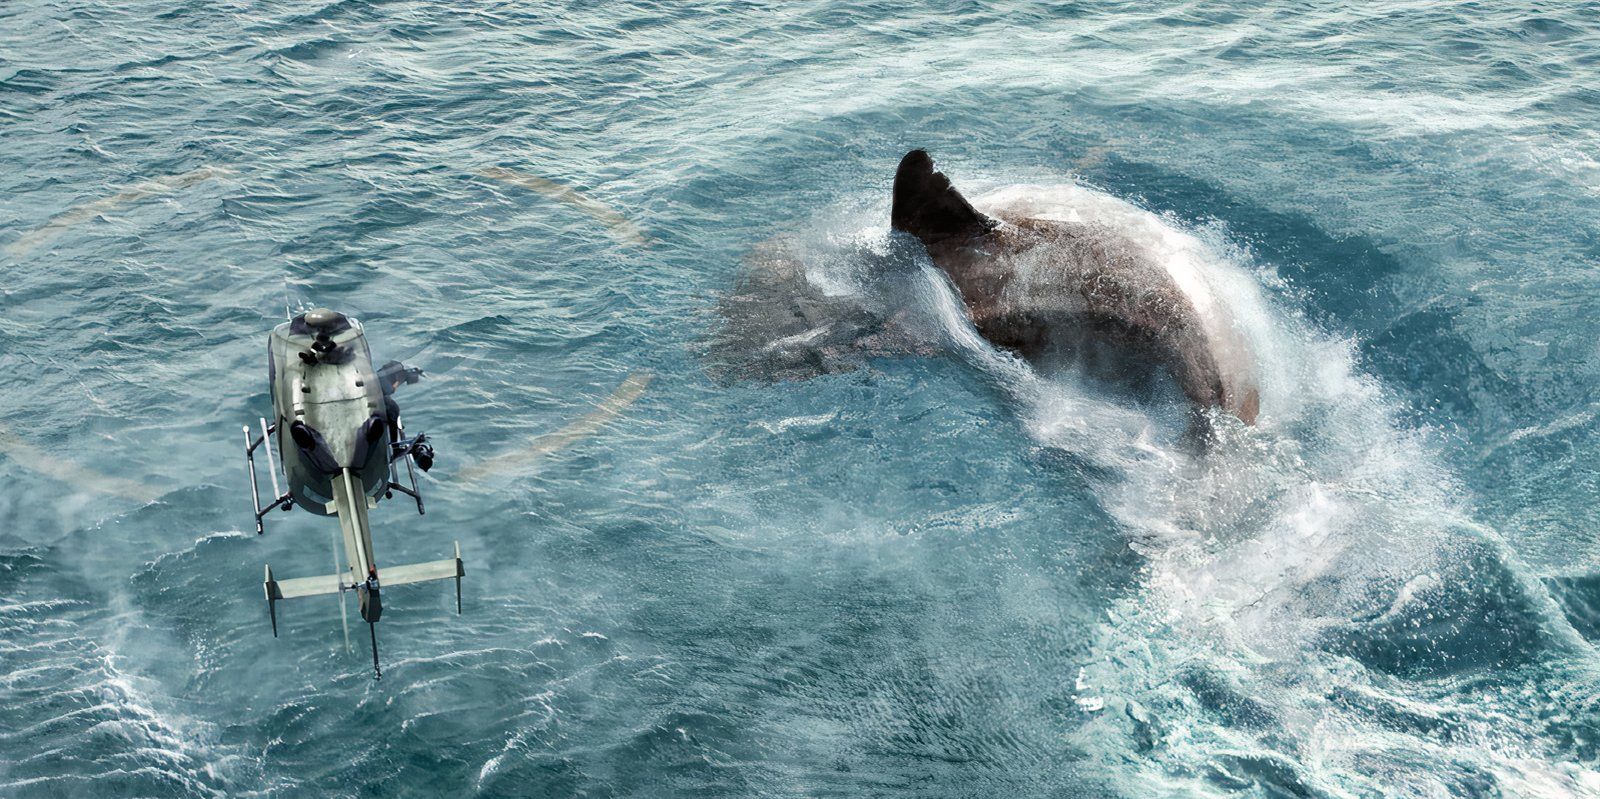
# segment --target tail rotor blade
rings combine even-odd
[[[352,653],[353,649],[350,640],[347,611],[344,595],[344,591],[339,591],[337,599],[340,610],[344,639],[344,643],[347,654]],[[338,547],[339,537],[338,532],[332,532],[331,537],[331,546],[334,574],[340,574]]]

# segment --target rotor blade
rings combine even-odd
[[[424,370],[424,379],[429,375],[443,374],[458,366],[470,358],[458,352],[444,351],[445,344],[438,341],[407,349],[399,353],[393,354],[392,359],[400,361],[408,366],[419,367]],[[390,360],[387,356],[384,360]]]
[[[13,257],[20,257],[51,241],[67,230],[103,214],[149,197],[166,194],[228,173],[226,169],[207,166],[186,173],[163,176],[129,186],[114,194],[69,209],[52,218],[48,223],[24,234],[6,247],[6,253]]]
[[[534,438],[525,447],[496,455],[462,469],[457,476],[462,479],[474,480],[496,472],[525,466],[548,454],[564,448],[590,435],[615,418],[642,395],[654,376],[647,370],[630,374],[615,391],[588,413],[559,431]]]
[[[649,237],[639,226],[611,207],[572,188],[545,178],[500,167],[490,167],[476,172],[480,176],[528,189],[550,198],[569,204],[583,211],[607,227],[611,234],[622,243],[643,247],[649,245]]]
[[[115,495],[143,503],[151,502],[163,494],[158,489],[130,479],[105,475],[90,470],[75,462],[43,450],[21,439],[0,424],[0,451],[16,463],[65,483],[100,493]]]

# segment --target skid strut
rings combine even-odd
[[[280,488],[277,478],[277,469],[272,452],[271,434],[276,430],[276,425],[268,425],[264,419],[260,419],[261,435],[252,439],[249,425],[243,426],[247,464],[252,492],[254,520],[258,536],[264,532],[264,516],[275,508],[281,508],[286,511],[291,508],[293,500],[289,493],[280,493]],[[265,507],[261,506],[254,456],[255,450],[263,445],[273,492],[274,499]]]

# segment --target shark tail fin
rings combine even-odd
[[[929,246],[948,239],[961,240],[984,234],[998,225],[997,221],[978,212],[953,186],[946,176],[935,170],[933,161],[925,150],[917,149],[906,154],[901,160],[894,180],[891,223],[893,229],[910,233]]]

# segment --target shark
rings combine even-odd
[[[1191,432],[1210,430],[1213,409],[1254,426],[1261,411],[1257,355],[1217,288],[1114,215],[1097,214],[1093,205],[1062,210],[1047,187],[1013,186],[969,201],[921,148],[905,154],[894,175],[887,247],[859,249],[842,259],[853,286],[839,287],[837,253],[821,264],[802,234],[776,236],[750,249],[735,288],[718,302],[724,324],[713,340],[712,373],[721,377],[782,381],[857,370],[873,359],[938,354],[940,332],[909,300],[918,295],[921,268],[907,269],[911,263],[929,263],[947,282],[974,332],[994,348],[1014,355],[1045,375],[1074,368],[1108,389],[1149,390],[1164,371],[1191,404]]]

